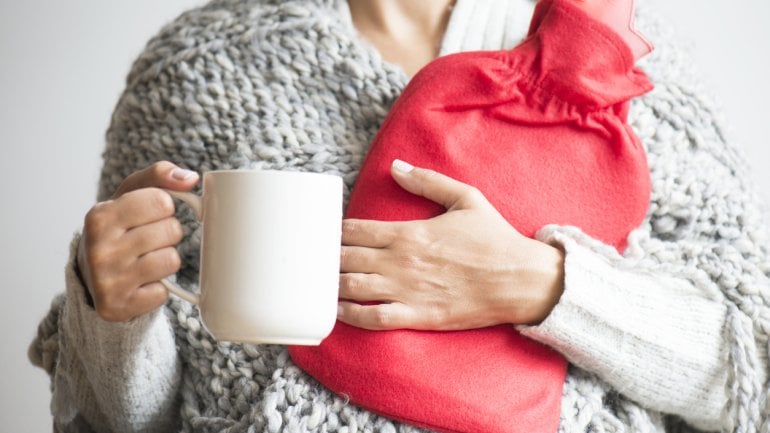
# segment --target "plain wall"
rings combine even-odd
[[[95,195],[103,134],[131,62],[152,33],[186,7],[200,3],[194,0],[132,1],[98,0],[34,0],[18,1],[0,0],[0,149],[0,196],[4,200],[0,217],[0,273],[5,301],[0,304],[0,385],[0,416],[3,431],[24,432],[50,431],[48,377],[27,362],[26,348],[54,294],[63,289],[63,270],[72,233],[77,230]],[[766,198],[770,198],[770,171],[765,166],[770,160],[770,143],[763,131],[769,120],[770,37],[770,3],[759,0],[744,0],[739,8],[726,0],[712,2],[652,0],[671,21],[677,23],[680,36],[690,40],[695,51],[695,59],[716,96],[722,100],[733,126],[732,137],[744,146],[755,168],[755,175]]]
[[[79,227],[95,196],[104,132],[131,63],[147,41],[161,26],[186,8],[201,2],[194,0],[67,0],[30,0],[18,1],[0,0],[0,149],[0,195],[4,200],[0,217],[0,273],[5,300],[0,306],[0,432],[51,432],[49,380],[43,370],[32,367],[26,356],[27,347],[54,294],[63,290],[63,272],[72,235]]]

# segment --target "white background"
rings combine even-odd
[[[79,227],[94,198],[104,132],[131,62],[149,37],[163,24],[188,7],[201,3],[195,0],[70,0],[66,2],[50,0],[0,0],[0,195],[3,204],[0,213],[0,271],[2,298],[0,313],[0,430],[11,432],[50,432],[48,379],[42,371],[32,367],[26,359],[26,348],[53,295],[63,289],[63,271],[70,237]],[[651,0],[669,21],[676,24],[680,36],[694,44],[696,62],[717,98],[721,100],[733,127],[732,138],[742,144],[755,168],[755,176],[767,201],[770,197],[770,141],[765,130],[770,123],[770,24],[770,3],[760,0],[729,1]]]

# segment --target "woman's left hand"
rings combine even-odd
[[[511,226],[477,189],[431,170],[413,167],[397,160],[390,171],[395,181],[409,192],[425,197],[446,207],[448,212],[430,219],[400,222],[349,219],[343,220],[340,286],[339,319],[351,325],[372,330],[398,329],[443,330],[472,329],[506,323],[538,323],[548,315],[563,292],[563,252],[556,248],[524,236]]]

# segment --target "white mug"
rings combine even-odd
[[[247,170],[209,171],[203,175],[203,191],[201,197],[191,193],[167,192],[191,206],[202,225],[200,264],[200,297],[184,290],[167,280],[161,281],[172,294],[198,305],[205,328],[215,339],[251,343],[317,345],[330,333],[336,320],[338,296],[342,209],[342,181],[340,177],[317,173]]]

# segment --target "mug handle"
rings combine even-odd
[[[197,221],[202,222],[203,216],[202,200],[199,196],[193,193],[164,190],[165,191],[174,198],[179,199],[190,207],[193,211]],[[199,296],[183,289],[176,284],[170,281],[166,278],[164,278],[159,281],[167,290],[170,293],[184,300],[193,304],[198,305],[200,301]]]

